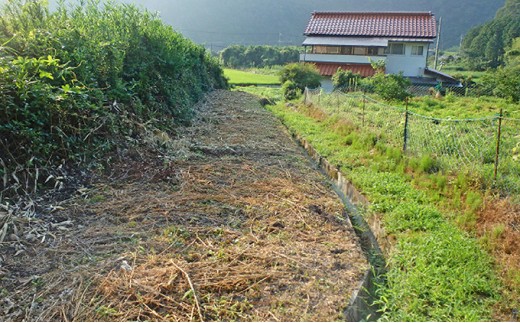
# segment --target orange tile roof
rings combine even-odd
[[[375,73],[375,71],[370,64],[350,64],[328,63],[314,63],[322,76],[331,76],[335,74],[339,68],[345,70],[349,70],[362,76],[365,77],[373,76]]]
[[[423,38],[435,38],[437,33],[437,27],[435,17],[431,12],[314,12],[306,29],[305,35],[334,36],[375,37],[400,37]]]

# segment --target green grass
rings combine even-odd
[[[477,98],[475,97],[460,97],[452,95],[448,95],[441,98],[435,98],[430,96],[418,97],[411,99],[409,106],[410,110],[416,113],[437,118],[449,118],[453,119],[476,118],[497,116],[502,108],[506,117],[520,118],[520,105],[508,101],[500,98],[486,96]],[[401,108],[405,105],[400,103]]]
[[[263,74],[245,71],[236,70],[232,69],[224,69],[224,75],[228,78],[231,85],[279,85],[280,83],[279,77],[274,75]]]
[[[492,305],[498,300],[499,283],[493,271],[492,260],[481,248],[478,241],[454,223],[460,217],[456,214],[445,215],[443,206],[451,204],[451,197],[458,197],[458,202],[466,198],[469,184],[462,178],[459,191],[447,187],[442,174],[429,174],[425,172],[432,167],[425,161],[418,161],[418,169],[412,177],[407,166],[407,159],[381,136],[361,130],[355,125],[333,113],[320,113],[316,108],[299,106],[297,110],[281,104],[268,108],[293,131],[303,136],[324,156],[333,164],[339,165],[342,171],[371,201],[370,212],[381,214],[384,226],[396,242],[389,254],[388,263],[387,283],[379,288],[380,298],[378,302],[383,312],[382,320],[400,321],[468,321],[491,320]],[[461,212],[466,209],[466,205],[459,205]],[[426,183],[423,188],[418,188],[418,183]]]
[[[280,88],[275,87],[249,86],[238,86],[234,88],[234,90],[247,92],[258,96],[270,99],[276,102],[283,100],[283,96]]]
[[[456,66],[444,66],[441,71],[450,75],[455,76],[461,75],[462,76],[467,77],[471,77],[473,81],[479,83],[480,78],[485,74],[487,73],[483,71],[468,71]]]

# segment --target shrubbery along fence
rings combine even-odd
[[[317,105],[327,113],[335,114],[356,128],[373,134],[374,145],[387,145],[401,150],[409,156],[417,158],[422,170],[429,173],[446,172],[466,173],[486,188],[495,188],[505,195],[520,194],[520,133],[520,119],[504,117],[501,111],[497,111],[497,115],[484,118],[464,119],[449,119],[433,118],[415,113],[405,108],[397,107],[380,102],[360,92],[345,93],[337,91],[329,95],[320,90],[305,89],[305,103]]]

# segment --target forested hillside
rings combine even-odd
[[[504,0],[461,0],[457,1],[443,0],[388,0],[384,1],[378,0],[256,0],[252,1],[238,0],[174,0],[168,1],[154,0],[150,1],[138,0],[125,0],[143,5],[152,10],[158,10],[164,20],[179,30],[186,36],[199,43],[203,43],[217,51],[231,44],[254,45],[300,45],[303,39],[302,35],[312,11],[328,10],[363,11],[378,11],[382,10],[397,11],[433,11],[438,18],[443,17],[443,28],[442,47],[447,48],[459,44],[462,36],[472,27],[483,23],[493,18],[497,10],[504,4]]]
[[[504,55],[507,50],[513,43],[513,39],[520,36],[520,0],[507,0],[505,6],[498,11],[495,18],[487,23],[476,27],[472,29],[464,40],[462,48],[463,53],[467,57],[470,68],[477,69],[484,69],[490,67],[494,68],[504,63]]]

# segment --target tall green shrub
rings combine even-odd
[[[408,92],[408,88],[411,84],[410,80],[405,77],[401,74],[396,75],[394,74],[388,74],[378,73],[372,77],[372,84],[373,84],[375,93],[379,94],[383,99],[388,100],[404,100],[412,95]]]
[[[61,2],[53,13],[48,9],[47,0],[8,0],[1,8],[0,29],[0,155],[9,172],[30,166],[42,167],[73,159],[84,159],[109,149],[115,136],[129,134],[132,130],[121,124],[122,116],[140,123],[147,123],[160,128],[171,127],[190,120],[192,105],[211,89],[228,87],[217,61],[209,56],[203,47],[194,44],[163,23],[158,16],[138,9],[133,5],[93,0],[83,0],[72,6]]]
[[[288,81],[293,82],[295,86],[303,92],[305,89],[305,87],[314,88],[318,88],[321,84],[321,76],[318,71],[315,65],[302,63],[293,63],[285,66],[280,72],[280,78],[282,85]]]

